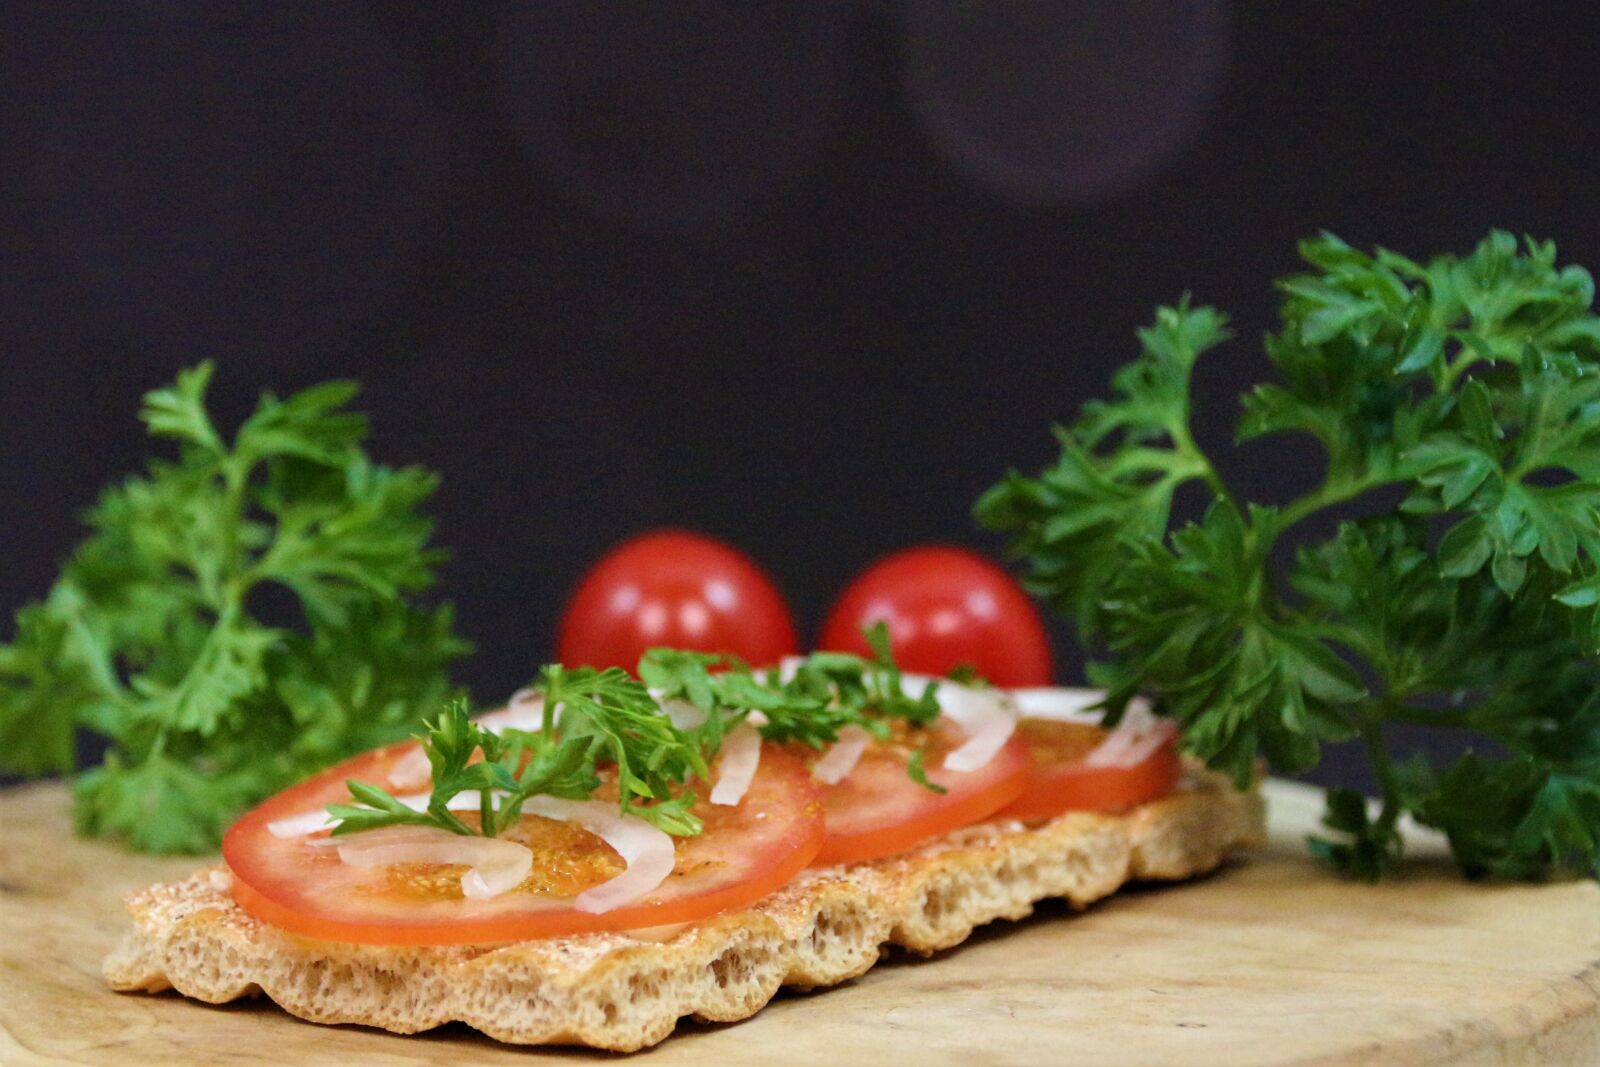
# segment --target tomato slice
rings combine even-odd
[[[924,730],[913,730],[889,742],[871,744],[849,776],[836,785],[822,787],[827,837],[812,865],[821,866],[861,862],[903,852],[944,833],[980,821],[1017,799],[1028,785],[1029,757],[1026,745],[1014,735],[986,766],[967,773],[944,770],[943,757],[965,740],[963,732],[955,725],[941,722]],[[940,795],[908,777],[906,760],[921,747],[928,780],[948,790]]]
[[[459,869],[418,863],[363,870],[341,863],[334,849],[309,845],[306,838],[277,838],[267,824],[347,799],[346,778],[383,785],[389,769],[416,745],[408,742],[351,759],[275,796],[241,818],[224,836],[223,855],[234,875],[234,900],[258,919],[308,937],[356,943],[421,945],[484,944],[689,922],[757,901],[790,880],[814,858],[825,837],[820,793],[802,763],[769,745],[754,780],[738,807],[713,806],[703,800],[696,810],[706,824],[703,834],[677,840],[677,864],[671,876],[646,898],[602,914],[581,913],[571,905],[575,894],[620,872],[623,864],[609,845],[579,828],[531,816],[523,819],[517,835],[535,851],[534,873],[518,888],[488,900],[465,900],[459,892]]]
[[[1170,793],[1181,777],[1181,762],[1175,748],[1176,728],[1163,724],[1172,730],[1168,740],[1135,766],[1087,766],[1084,760],[1109,734],[1098,726],[1078,723],[1024,719],[1019,723],[1017,735],[1029,748],[1031,768],[1026,791],[999,814],[1027,822],[1046,820],[1069,810],[1117,811],[1131,808]]]

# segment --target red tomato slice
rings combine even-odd
[[[1172,792],[1183,770],[1175,746],[1176,728],[1167,723],[1172,735],[1146,759],[1131,767],[1087,766],[1083,759],[1109,735],[1105,729],[1085,724],[1025,719],[1019,723],[1017,736],[1029,747],[1031,770],[1025,792],[999,815],[1029,822],[1046,820],[1069,810],[1118,811],[1134,807]]]
[[[1014,801],[1026,789],[1029,764],[1027,747],[1014,736],[985,767],[966,773],[943,770],[943,757],[965,739],[956,726],[942,723],[895,741],[870,745],[851,774],[836,785],[822,787],[827,837],[812,865],[821,866],[861,862],[903,852],[944,833],[980,821]],[[948,790],[940,795],[909,778],[906,767],[909,756],[922,746],[928,780]]]
[[[829,611],[819,642],[819,648],[871,655],[861,630],[880,620],[886,624],[895,658],[903,669],[940,676],[961,665],[971,667],[992,684],[1005,687],[1046,686],[1052,682],[1051,649],[1044,624],[1030,597],[1004,569],[973,551],[949,546],[921,546],[898,551],[872,564],[851,582]]]
[[[364,870],[343,864],[333,848],[309,846],[304,838],[277,839],[268,831],[268,823],[347,799],[346,778],[383,785],[388,769],[415,744],[408,742],[356,757],[271,798],[236,822],[223,839],[223,855],[234,875],[234,898],[244,909],[264,921],[308,937],[371,944],[480,944],[628,929],[693,921],[758,900],[790,881],[816,854],[825,836],[820,795],[803,764],[773,747],[764,752],[756,777],[738,807],[719,807],[703,801],[696,810],[706,824],[703,834],[678,840],[674,874],[648,897],[604,914],[586,914],[571,907],[575,894],[622,871],[622,862],[607,844],[580,828],[535,817],[523,818],[518,838],[535,850],[534,873],[521,887],[488,900],[469,901],[459,895],[460,868],[418,864]]]

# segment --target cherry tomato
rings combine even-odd
[[[908,548],[879,560],[854,579],[832,607],[821,634],[820,647],[832,650],[870,654],[861,630],[878,621],[886,623],[895,660],[906,670],[942,676],[957,666],[968,665],[989,682],[1001,687],[1044,686],[1052,681],[1051,651],[1044,625],[1030,598],[1006,571],[974,552],[946,545]]]
[[[568,666],[621,667],[632,672],[644,650],[661,646],[735,655],[756,666],[770,665],[799,650],[791,612],[769,576],[744,553],[713,539],[684,531],[659,531],[635,537],[610,550],[583,578],[566,607],[559,626],[557,658]]]
[[[941,723],[900,741],[870,744],[851,774],[836,785],[821,787],[827,837],[812,865],[819,866],[862,862],[904,852],[934,837],[987,818],[1017,799],[1028,784],[1029,760],[1026,746],[1013,737],[988,764],[972,772],[952,772],[941,767],[945,756],[964,740],[964,734],[952,724]],[[947,791],[938,793],[909,778],[906,763],[912,751],[922,749],[927,778]]]
[[[1166,724],[1171,736],[1136,766],[1087,766],[1083,759],[1108,736],[1107,731],[1093,725],[1024,719],[1018,724],[1018,735],[1029,748],[1031,769],[1026,791],[999,815],[1029,822],[1042,821],[1069,810],[1119,811],[1134,807],[1170,793],[1181,776],[1181,761],[1175,749],[1176,727]]]
[[[599,914],[578,911],[571,905],[576,892],[620,874],[621,860],[598,838],[569,824],[525,816],[520,839],[535,851],[534,877],[515,889],[488,900],[464,900],[458,882],[421,863],[365,870],[343,864],[333,849],[312,846],[305,837],[276,838],[267,827],[271,822],[349,800],[347,778],[383,785],[389,772],[416,744],[404,743],[355,757],[272,797],[240,819],[224,836],[223,855],[234,876],[233,897],[242,908],[263,921],[308,937],[367,944],[479,944],[637,928],[692,921],[757,901],[788,882],[813,859],[825,836],[819,794],[804,766],[773,746],[764,751],[754,780],[737,807],[719,807],[702,800],[695,810],[705,822],[704,833],[678,840],[676,870],[656,890],[636,902]]]

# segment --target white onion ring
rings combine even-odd
[[[900,677],[902,694],[918,699],[929,684],[936,684],[942,689],[959,684],[948,678],[933,676],[910,672],[901,672]]]
[[[531,869],[531,850],[505,839],[458,835],[430,827],[401,826],[311,840],[307,845],[339,848],[341,860],[359,868],[409,862],[463,863],[473,868],[463,876],[462,890],[469,899],[488,899],[520,884]],[[588,913],[603,913],[629,903],[658,887],[673,870],[677,858],[671,837],[638,817],[622,814],[613,803],[599,801],[573,801],[537,795],[524,802],[522,813],[577,824],[612,845],[628,867],[614,878],[577,894],[573,906]],[[512,847],[527,855],[527,867],[511,860],[512,854],[506,848],[470,851],[467,845],[452,853],[443,846],[450,842]],[[449,799],[447,809],[455,811],[477,810],[481,801],[477,792],[463,792]],[[396,798],[411,808],[426,808],[427,795]],[[419,830],[427,839],[399,833]],[[345,849],[352,846],[352,858],[347,858]]]
[[[1085,758],[1085,766],[1127,768],[1140,764],[1175,736],[1177,726],[1169,720],[1155,716],[1149,702],[1137,696],[1130,701],[1120,722]],[[1103,726],[1104,711],[1092,707],[1104,699],[1105,693],[1099,690],[1050,687],[1011,690],[1022,718],[1043,721]]]
[[[390,787],[400,789],[410,789],[426,785],[431,780],[432,770],[425,750],[420,746],[406,754],[391,767],[387,775],[387,782]]]
[[[1168,719],[1158,719],[1156,725],[1141,739],[1129,746],[1124,755],[1130,766],[1142,763],[1163,746],[1169,743],[1177,736],[1179,729],[1176,723]]]
[[[931,685],[936,685],[935,695],[941,714],[956,723],[968,735],[962,744],[947,754],[942,765],[943,769],[958,773],[971,773],[988,765],[1015,732],[1017,718],[1008,692],[1000,689],[966,686],[950,679],[909,672],[900,672],[900,682],[902,695],[916,699]]]
[[[526,846],[503,839],[461,835],[433,827],[397,826],[314,841],[307,844],[336,847],[342,863],[362,869],[405,863],[463,864],[469,867],[460,882],[463,895],[472,900],[490,899],[520,885],[531,871],[533,855]]]
[[[602,838],[615,849],[627,865],[627,869],[612,879],[583,891],[573,900],[577,910],[593,914],[604,913],[633,902],[656,888],[671,874],[676,862],[675,848],[668,834],[638,817],[621,813],[615,804],[602,801],[576,801],[539,796],[528,799],[523,808],[523,812],[561,821],[573,822]]]
[[[1106,696],[1102,690],[1060,687],[1013,688],[1009,693],[1016,705],[1021,718],[1053,722],[1061,722],[1097,726],[1103,721],[1103,710],[1094,707]]]
[[[704,724],[707,718],[706,712],[698,706],[689,701],[678,699],[660,701],[661,710],[669,717],[676,729],[683,731],[693,730]]]
[[[812,779],[827,785],[837,785],[853,771],[872,739],[871,734],[858,724],[848,724],[838,730],[838,739],[812,767]]]
[[[1017,720],[1004,693],[998,690],[974,688],[953,684],[940,685],[937,695],[942,713],[954,721],[968,735],[964,742],[946,755],[942,766],[946,771],[971,774],[990,763],[1015,732]]]
[[[335,819],[324,809],[317,809],[282,818],[268,823],[266,828],[272,836],[281,839],[303,837],[335,825]]]
[[[1139,697],[1130,701],[1121,720],[1116,727],[1084,760],[1086,766],[1127,768],[1139,764],[1170,739],[1176,729],[1175,724],[1155,717],[1148,702]]]
[[[1126,754],[1134,743],[1144,737],[1155,721],[1147,708],[1140,702],[1130,702],[1120,722],[1085,759],[1085,765],[1108,767],[1125,766]]]
[[[767,717],[759,712],[751,712],[746,719],[731,730],[723,741],[718,779],[710,795],[710,803],[721,806],[737,806],[747,792],[759,766],[762,740],[759,728],[769,723]]]
[[[798,673],[800,667],[807,662],[808,656],[787,655],[780,658],[777,666],[779,681],[786,684],[794,679]]]
[[[516,691],[510,698],[506,707],[477,717],[477,724],[496,732],[505,729],[515,729],[527,732],[536,732],[543,727],[544,698],[542,693],[536,690],[526,688]],[[556,718],[560,720],[558,707]]]
[[[949,679],[901,671],[900,686],[903,695],[918,699],[929,685],[937,685],[935,696],[942,714],[954,721],[967,735],[965,742],[946,755],[942,768],[959,773],[968,773],[984,768],[998,753],[1015,731],[1017,717],[1008,706],[1009,696],[1002,690],[964,686]],[[853,770],[867,744],[853,733],[850,746],[844,746],[845,730],[860,730],[854,726],[841,729],[840,739],[813,768],[813,778],[826,784],[838,784]],[[804,657],[785,657],[780,663],[780,675],[786,679],[793,677]]]

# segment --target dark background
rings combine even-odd
[[[0,50],[0,611],[44,593],[97,486],[139,465],[149,449],[134,415],[139,394],[203,357],[218,360],[214,404],[235,419],[264,387],[282,392],[336,375],[362,379],[376,457],[440,469],[439,540],[455,553],[441,586],[479,650],[460,674],[484,698],[510,691],[550,652],[559,606],[586,564],[624,534],[667,523],[696,527],[752,551],[778,578],[809,638],[841,584],[873,557],[910,542],[946,541],[999,550],[969,519],[970,502],[1008,466],[1036,467],[1054,454],[1047,426],[1099,392],[1155,306],[1187,291],[1232,313],[1240,339],[1201,365],[1198,433],[1247,497],[1280,501],[1318,476],[1316,453],[1288,442],[1231,450],[1236,393],[1265,372],[1258,336],[1273,323],[1272,278],[1294,267],[1294,240],[1322,229],[1418,255],[1467,249],[1493,225],[1557,239],[1564,260],[1600,265],[1600,216],[1593,197],[1600,149],[1600,4],[1203,2],[672,4],[353,5],[126,2],[103,6],[9,3]],[[1353,754],[1335,753],[1316,777],[1364,782]],[[1060,626],[1056,648],[1063,681],[1080,678],[1080,659]]]

